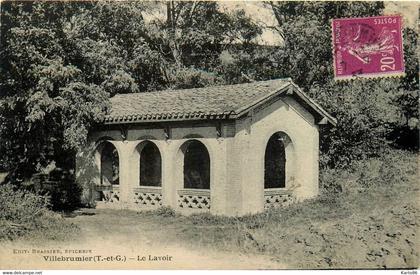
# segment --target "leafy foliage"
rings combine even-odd
[[[283,64],[282,74],[288,75],[302,87],[334,116],[338,119],[337,127],[327,130],[321,139],[322,159],[322,164],[336,166],[348,165],[354,160],[378,155],[388,144],[395,144],[399,139],[403,147],[419,148],[413,129],[418,130],[418,73],[418,66],[415,53],[417,36],[415,31],[409,28],[405,29],[404,43],[407,75],[400,79],[383,79],[365,80],[361,79],[349,82],[334,82],[333,77],[332,52],[330,46],[326,47],[326,43],[330,44],[331,38],[331,23],[332,18],[373,16],[382,14],[384,6],[382,2],[268,2],[273,10],[280,26],[285,45],[284,50],[280,55],[274,57],[279,63]]]
[[[2,3],[1,41],[2,45],[0,73],[1,96],[0,101],[0,138],[2,142],[0,152],[3,156],[0,164],[2,168],[15,171],[10,178],[21,181],[53,162],[59,167],[72,167],[73,161],[66,156],[72,156],[86,140],[90,127],[102,120],[109,107],[109,97],[119,93],[128,93],[166,88],[186,88],[194,86],[206,86],[224,80],[210,69],[217,63],[225,41],[250,40],[261,31],[241,12],[230,15],[220,12],[216,2],[167,2],[167,15],[163,20],[156,19],[146,24],[143,14],[154,11],[156,3],[99,1],[101,2],[8,2]]]
[[[330,20],[339,17],[382,15],[383,2],[265,2],[266,6],[273,11],[279,25],[278,30],[283,40],[283,46],[260,46],[253,41],[262,33],[261,26],[257,24],[242,11],[222,12],[217,2],[198,1],[136,2],[87,1],[83,2],[37,2],[2,2],[0,88],[0,164],[1,168],[15,171],[11,178],[21,181],[54,162],[59,167],[72,167],[74,154],[86,140],[90,128],[103,119],[109,107],[108,98],[119,93],[144,92],[166,88],[185,88],[245,82],[283,77],[290,77],[338,119],[338,127],[325,131],[322,140],[322,164],[336,166],[348,165],[353,160],[378,155],[384,145],[390,143],[402,147],[419,148],[415,137],[418,132],[418,64],[416,56],[417,32],[409,28],[405,28],[404,45],[407,76],[398,80],[363,80],[341,83],[333,82],[332,52],[329,46],[331,33]],[[163,10],[167,12],[150,20],[146,16]]]
[[[284,47],[262,47],[243,45],[229,48],[220,54],[220,64],[215,70],[224,75],[227,82],[234,83],[283,77],[290,77],[332,115],[339,120],[336,128],[321,128],[321,166],[348,166],[352,161],[377,156],[389,145],[413,149],[418,148],[418,88],[418,64],[416,54],[417,33],[409,27],[404,28],[404,49],[406,68],[406,76],[398,79],[362,79],[345,82],[337,82],[333,80],[333,59],[331,47],[331,20],[335,18],[382,15],[384,6],[383,2],[269,2],[265,4],[273,10],[279,26],[279,31],[284,43]]]
[[[65,165],[68,160],[62,158],[69,153],[74,152],[86,138],[89,127],[94,123],[102,120],[108,105],[108,93],[99,87],[100,83],[90,80],[87,72],[83,66],[72,62],[71,53],[67,52],[67,46],[70,42],[62,28],[64,17],[57,16],[61,5],[51,7],[46,3],[6,3],[2,5],[4,16],[2,24],[2,41],[4,50],[1,57],[1,92],[0,110],[1,140],[5,141],[1,149],[2,153],[9,158],[6,164],[14,164],[16,169],[21,173],[14,178],[25,178],[53,161],[57,161],[58,165]]]
[[[32,242],[35,237],[39,237],[44,241],[47,239],[64,239],[75,236],[75,233],[79,231],[78,227],[63,220],[61,216],[48,210],[49,205],[49,198],[26,190],[21,190],[10,184],[0,184],[0,239],[8,239],[13,240],[23,236],[30,236]]]
[[[46,196],[49,198],[49,203],[48,208],[55,211],[71,211],[81,207],[81,193],[82,191],[81,186],[77,185],[73,178],[73,175],[66,170],[55,168],[47,174],[45,173],[38,173],[33,175],[30,182],[23,183],[32,189],[38,194]]]

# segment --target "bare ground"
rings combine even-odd
[[[269,257],[258,255],[247,255],[240,253],[218,251],[206,248],[194,247],[177,239],[177,234],[182,231],[181,227],[175,224],[167,223],[163,225],[155,219],[165,219],[154,215],[140,215],[133,211],[83,209],[69,219],[80,227],[81,231],[76,240],[72,240],[67,242],[59,241],[26,240],[4,243],[0,249],[0,258],[7,258],[8,262],[0,261],[0,269],[12,268],[17,266],[21,269],[38,267],[47,269],[64,268],[72,268],[81,269],[85,268],[106,269],[111,268],[127,269],[131,268],[164,269],[180,268],[185,269],[277,269],[286,267],[277,262],[271,261]],[[92,253],[83,254],[83,256],[92,256],[96,255],[109,256],[123,255],[127,257],[125,262],[114,261],[110,262],[104,261],[98,263],[62,262],[47,262],[42,257],[46,253],[36,254],[13,254],[13,249],[29,249],[32,253],[32,249],[60,249],[64,254],[47,254],[62,256],[81,256],[76,254],[66,254],[64,249],[77,249],[92,250]],[[166,260],[154,261],[149,260],[149,256],[172,256],[171,261]],[[137,256],[146,257],[146,261],[138,261]]]

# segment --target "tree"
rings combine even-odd
[[[82,42],[78,37],[82,36],[86,26],[80,24],[82,18],[87,16],[87,9],[93,7],[92,3],[77,4],[67,2],[63,3],[31,2],[18,3],[5,1],[2,5],[1,44],[1,74],[0,124],[2,129],[0,136],[2,143],[0,150],[4,157],[3,164],[17,172],[13,176],[14,180],[22,180],[53,162],[60,166],[69,167],[74,163],[66,157],[72,155],[86,139],[88,131],[91,125],[102,120],[108,107],[109,94],[106,88],[112,86],[127,87],[132,90],[136,88],[129,76],[118,64],[123,63],[111,41],[104,43],[87,38]],[[124,76],[118,78],[114,75]]]
[[[225,50],[236,43],[247,43],[260,33],[261,29],[243,12],[236,12],[232,14],[223,13],[220,9],[217,2],[201,1],[167,1],[165,7],[167,16],[162,19],[155,19],[151,24],[152,29],[149,33],[152,44],[159,45],[158,49],[163,59],[161,70],[165,78],[166,85],[172,88],[180,88],[201,87],[219,83],[226,83],[225,76],[217,69],[220,64],[220,57]]]
[[[407,26],[404,30],[404,56],[405,60],[406,76],[402,79],[398,96],[395,100],[395,104],[400,107],[403,115],[402,119],[400,122],[393,125],[393,129],[389,136],[390,139],[394,141],[394,145],[401,148],[406,148],[416,150],[419,148],[419,133],[420,129],[419,116],[419,65],[418,61],[417,48],[418,33],[413,29]]]
[[[216,69],[223,48],[241,38],[247,42],[259,32],[258,28],[243,13],[225,14],[220,11],[216,2],[167,2],[167,17],[162,20],[158,18],[146,23],[143,14],[158,8],[163,3],[145,2],[115,2],[111,1],[85,2],[35,2],[2,2],[0,70],[0,141],[1,165],[6,169],[16,171],[11,177],[16,180],[23,180],[53,163],[59,167],[72,168],[74,154],[85,142],[91,127],[102,121],[109,108],[109,97],[121,93],[145,92],[160,89],[198,87],[224,81]]]
[[[72,167],[72,159],[63,156],[72,156],[86,140],[90,127],[102,121],[109,108],[109,97],[121,93],[145,92],[169,88],[185,88],[245,82],[283,77],[290,77],[339,120],[338,126],[324,136],[322,146],[324,163],[332,165],[348,164],[353,159],[377,154],[384,143],[411,137],[418,128],[418,67],[416,56],[417,33],[409,28],[405,30],[405,51],[407,76],[400,81],[379,79],[337,83],[333,81],[330,19],[339,17],[381,15],[383,8],[383,2],[266,2],[277,18],[280,33],[284,41],[284,46],[262,46],[252,42],[263,30],[242,11],[222,12],[217,3],[208,1],[124,2],[101,1],[95,2],[36,2],[2,2],[0,69],[0,165],[7,169],[15,168],[25,178],[54,162],[59,166]],[[144,14],[164,8],[164,16],[147,21]]]
[[[338,126],[326,132],[321,140],[322,158],[324,164],[341,166],[349,164],[353,160],[376,155],[396,138],[389,139],[396,130],[399,135],[405,135],[397,129],[404,129],[409,120],[403,121],[401,117],[418,117],[416,100],[418,87],[416,79],[418,68],[413,60],[415,56],[415,32],[406,29],[405,43],[407,66],[407,77],[400,79],[388,79],[358,80],[346,82],[334,82],[333,73],[331,41],[331,22],[332,18],[373,16],[382,14],[384,6],[382,2],[268,2],[267,5],[271,7],[275,15],[280,28],[280,33],[284,40],[284,48],[280,55],[273,56],[282,66],[277,73],[289,76],[338,119]],[[417,92],[407,92],[409,90]]]

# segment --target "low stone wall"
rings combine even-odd
[[[265,189],[264,192],[264,209],[277,208],[282,207],[286,207],[296,202],[296,199],[292,191],[288,190],[280,189]]]
[[[105,191],[107,195],[102,195],[99,201],[96,202],[96,208],[119,209],[146,210],[151,210],[156,209],[164,205],[161,187],[142,187],[134,188],[129,196],[130,200],[129,202],[122,202],[120,199],[120,191],[118,186],[112,186],[106,187],[100,186],[96,186],[96,190],[101,192]],[[198,189],[182,189],[177,191],[177,206],[175,210],[185,214],[205,212],[209,212],[211,208],[211,201],[210,190]],[[264,189],[264,208],[265,210],[273,208],[286,207],[296,202],[296,198],[291,190],[283,189]]]
[[[210,190],[196,189],[181,189],[183,190],[178,190],[178,207],[182,209],[197,209],[210,210],[211,205]]]
[[[120,187],[115,185],[113,186],[96,186],[95,190],[100,194],[97,198],[96,204],[96,208],[103,209],[120,209],[143,210],[151,210],[156,209],[164,205],[162,191],[162,187],[142,187],[134,188],[128,196],[129,200],[125,202],[120,199]],[[209,212],[211,207],[210,190],[196,189],[182,189],[177,191],[177,206],[175,210],[186,214],[204,212]]]
[[[138,206],[140,208],[144,207],[149,208],[156,208],[162,206],[162,199],[163,201],[161,187],[138,187],[140,188],[135,188],[133,191],[133,195],[134,204]]]

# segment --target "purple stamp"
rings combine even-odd
[[[359,77],[374,77],[404,75],[404,66],[402,36],[402,22],[401,16],[395,15],[390,16],[381,16],[361,18],[351,18],[335,19],[332,21],[333,43],[334,69],[335,79],[349,79]]]

